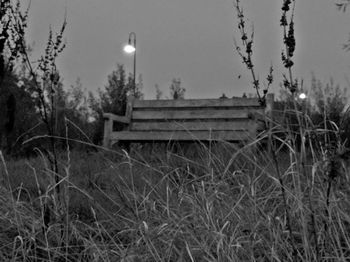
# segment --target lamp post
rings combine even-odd
[[[133,54],[134,58],[133,71],[133,95],[135,95],[136,87],[136,34],[133,32],[132,31],[129,35],[129,37],[128,44],[124,46],[124,51],[129,54]],[[132,40],[133,38],[133,42]]]

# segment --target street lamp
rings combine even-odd
[[[128,44],[124,46],[124,51],[129,54],[133,54],[134,56],[133,74],[133,95],[135,95],[136,87],[136,34],[133,32],[132,31],[129,35],[129,37]],[[132,43],[132,39],[133,37],[133,41]]]
[[[307,98],[307,95],[304,93],[300,93],[299,96],[300,99],[303,100]]]

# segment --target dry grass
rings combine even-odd
[[[54,165],[47,163],[47,157],[38,152],[38,157],[26,160],[4,160],[1,153],[0,180],[0,261],[187,261],[350,261],[350,198],[348,166],[349,158],[339,142],[333,145],[325,138],[322,144],[311,140],[307,117],[298,112],[296,104],[293,99],[297,128],[285,128],[277,124],[265,134],[269,139],[266,148],[257,149],[258,140],[242,148],[224,142],[213,145],[196,144],[186,147],[157,146],[153,148],[136,146],[131,154],[101,150],[93,154],[66,151],[58,155],[55,151],[55,133],[50,123],[54,117],[44,114],[53,153]],[[294,26],[294,1],[283,0],[281,22],[285,49],[281,56],[286,72],[282,85],[294,95],[299,87],[292,74],[293,54],[295,49]],[[262,103],[273,80],[271,68],[267,77],[267,84],[260,95],[260,83],[253,65],[253,33],[248,37],[243,10],[240,6],[240,1],[236,0],[235,4],[243,47],[235,46],[252,76],[253,84]],[[60,36],[55,43],[50,34],[45,56],[56,72],[54,51],[62,51],[64,47]],[[36,82],[36,88],[42,102],[42,110],[55,112],[53,102],[47,110],[44,95],[44,87]],[[34,80],[36,76],[26,53],[24,56]],[[51,81],[49,95],[58,83]],[[65,20],[60,33],[61,37],[66,24]]]
[[[1,177],[6,177],[6,169],[9,176],[11,188],[6,182],[0,191],[2,208],[0,219],[1,234],[0,257],[5,261],[293,261],[346,261],[350,258],[349,203],[348,177],[342,168],[338,166],[339,175],[333,180],[330,194],[328,193],[326,163],[323,159],[308,157],[301,170],[297,152],[285,150],[276,154],[280,178],[277,173],[276,163],[267,151],[252,151],[250,146],[240,149],[228,143],[221,143],[209,147],[204,145],[190,145],[184,153],[173,153],[166,147],[156,147],[151,154],[148,147],[135,146],[132,154],[102,153],[89,154],[78,152],[62,153],[60,161],[60,172],[63,196],[55,195],[55,185],[42,157],[25,161],[8,161],[1,167]],[[279,179],[283,180],[284,195]],[[69,170],[69,182],[65,178]]]

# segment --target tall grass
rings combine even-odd
[[[76,152],[62,153],[59,161],[62,184],[66,182],[65,200],[53,198],[55,185],[50,172],[41,158],[3,163],[0,174],[8,178],[10,187],[1,187],[1,203],[3,207],[0,216],[1,235],[0,257],[6,261],[226,261],[347,261],[350,255],[349,218],[349,180],[345,170],[346,162],[342,157],[329,159],[322,150],[307,150],[307,156],[301,161],[297,150],[282,125],[276,125],[271,134],[266,133],[261,136],[275,135],[279,132],[286,132],[286,139],[279,138],[279,147],[269,154],[265,148],[256,151],[258,140],[244,147],[224,142],[207,145],[198,143],[189,145],[185,153],[172,151],[166,146],[154,148],[135,145],[130,153],[122,152],[103,152],[91,154]],[[45,223],[45,217],[50,215],[49,225]]]
[[[133,145],[131,152],[98,148],[99,152],[91,153],[70,151],[67,138],[66,151],[49,158],[38,150],[38,158],[5,161],[1,153],[0,182],[0,259],[4,261],[219,261],[348,261],[350,257],[350,198],[348,167],[349,157],[340,140],[340,130],[315,129],[307,115],[298,110],[297,102],[293,100],[294,107],[285,109],[284,115],[292,114],[296,120],[297,128],[291,122],[266,119],[269,128],[248,145],[240,146],[222,141],[208,144],[198,142],[186,146],[158,145]],[[281,23],[285,50],[282,60],[287,72],[283,85],[294,95],[299,85],[292,75],[292,58],[295,47],[294,30],[294,17],[289,11],[294,9],[292,1],[283,0]],[[242,10],[237,0],[235,6],[238,14],[241,36],[245,52],[238,51],[252,75],[254,87],[262,103],[273,80],[271,68],[267,77],[267,88],[260,93],[260,84],[256,76],[252,60],[253,37],[248,38]],[[53,143],[57,138],[53,131],[47,134]]]

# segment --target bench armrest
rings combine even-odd
[[[105,113],[103,114],[104,122],[104,134],[103,145],[106,147],[110,147],[111,145],[111,136],[113,132],[113,123],[114,121],[126,124],[130,124],[130,118],[125,116],[120,116],[110,113]]]
[[[125,116],[121,116],[110,113],[105,113],[104,112],[103,117],[106,120],[110,120],[119,122],[127,124],[131,123],[130,122],[130,118],[129,118]]]

